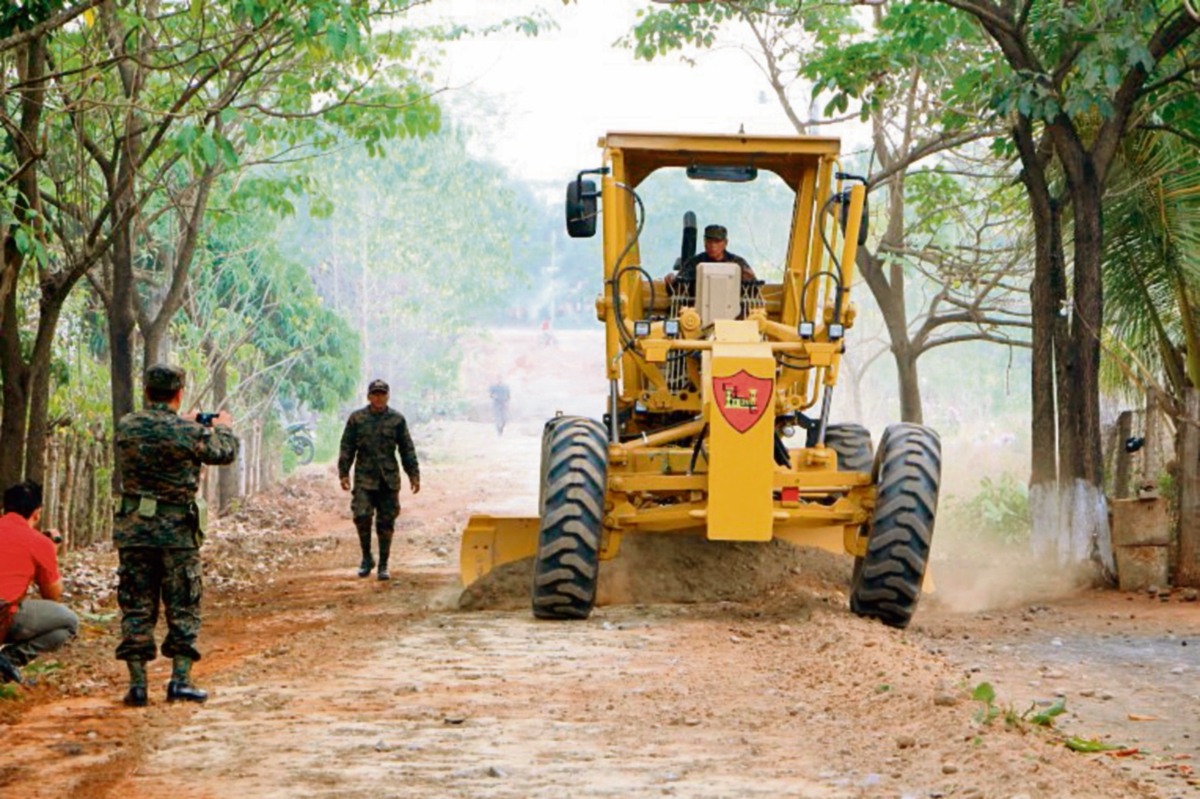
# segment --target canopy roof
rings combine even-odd
[[[795,192],[804,173],[817,167],[822,157],[836,157],[840,151],[840,139],[833,137],[799,136],[695,135],[683,134],[610,132],[598,143],[601,147],[621,153],[624,169],[623,179],[629,185],[635,187],[654,171],[666,167],[686,167],[693,164],[711,166],[751,166],[778,174]]]

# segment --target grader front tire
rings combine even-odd
[[[929,428],[912,424],[888,426],[881,441],[875,469],[877,500],[865,555],[857,562],[850,597],[851,611],[858,615],[878,619],[888,626],[903,628],[909,624],[918,603],[931,547],[940,481],[941,451],[938,435]]]
[[[607,481],[607,440],[603,426],[590,419],[572,418],[563,421],[547,431],[542,516],[532,587],[532,609],[535,617],[543,619],[587,619],[595,603]]]

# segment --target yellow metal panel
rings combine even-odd
[[[461,538],[460,553],[460,575],[463,585],[467,586],[502,564],[531,557],[536,554],[540,529],[540,519],[535,517],[500,517],[485,515],[475,515],[470,518]]]
[[[775,467],[773,462],[775,361],[768,343],[735,343],[721,340],[722,333],[743,340],[751,334],[757,342],[757,326],[751,321],[717,326],[718,339],[713,345],[708,376],[704,381],[710,426],[709,449],[709,490],[706,520],[708,538],[715,540],[749,540],[766,541],[772,539],[773,513],[772,488]]]
[[[848,554],[844,535],[845,527],[841,525],[830,525],[826,526],[801,528],[781,526],[776,531],[776,537],[795,545],[812,546],[837,554]]]

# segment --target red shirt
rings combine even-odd
[[[0,516],[0,598],[14,605],[26,594],[30,584],[36,581],[42,594],[47,593],[49,587],[60,579],[54,542],[29,526],[28,520],[16,513],[11,512]]]

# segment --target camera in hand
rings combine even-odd
[[[220,414],[214,412],[198,412],[196,415],[196,421],[201,424],[207,427],[212,427],[214,419]]]
[[[64,541],[62,535],[57,530],[49,529],[41,532],[41,533],[55,544],[60,544]]]

